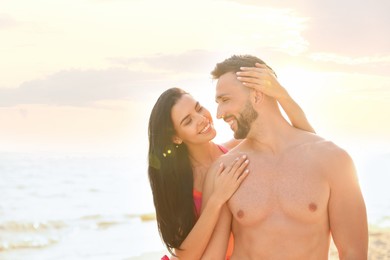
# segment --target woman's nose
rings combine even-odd
[[[197,123],[198,125],[204,123],[205,120],[206,122],[206,117],[204,115],[200,114],[198,114],[197,117]]]

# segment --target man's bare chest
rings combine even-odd
[[[299,221],[304,223],[315,222],[325,214],[327,210],[327,204],[329,197],[329,186],[320,169],[315,163],[291,155],[288,159],[284,158],[276,160],[261,159],[257,160],[251,160],[250,167],[250,174],[232,197],[228,203],[233,215],[236,220],[244,225],[264,221],[271,219],[279,218],[290,221]]]

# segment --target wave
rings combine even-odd
[[[47,247],[52,245],[58,243],[60,239],[59,236],[60,230],[64,229],[68,225],[62,221],[6,221],[0,224],[0,251],[8,251],[22,249],[33,249]]]
[[[101,215],[98,214],[94,215],[86,215],[76,219],[64,221],[62,220],[36,221],[7,221],[0,223],[0,231],[17,232],[41,232],[50,231],[63,229],[68,227],[77,225],[77,222],[93,222],[97,227],[106,228],[117,224],[126,223],[130,219],[140,219],[142,222],[153,221],[156,219],[155,213],[142,213],[140,214],[125,214],[121,216],[114,217]],[[81,225],[83,224],[79,223]]]
[[[148,214],[144,214],[140,215],[141,220],[145,222],[146,221],[152,221],[156,220],[156,215],[155,213],[152,213]]]
[[[74,232],[93,230],[106,230],[116,226],[129,225],[153,221],[157,218],[154,213],[143,213],[141,214],[125,214],[117,216],[106,216],[98,214],[85,215],[75,219],[61,220],[35,221],[27,221],[23,220],[17,221],[6,221],[0,222],[0,252],[5,251],[10,251],[22,249],[29,249],[49,247],[54,244],[61,242],[61,239]]]
[[[5,251],[15,250],[22,249],[33,249],[42,248],[50,246],[59,242],[59,238],[51,238],[35,237],[33,238],[24,238],[23,240],[15,241],[0,241],[0,252]]]
[[[129,218],[137,218],[144,222],[151,221],[157,220],[156,219],[156,214],[154,213],[142,213],[140,214],[130,214],[126,216]]]
[[[26,222],[10,221],[6,221],[8,222],[0,223],[0,230],[16,232],[26,232],[30,231],[34,232],[41,231],[54,230],[58,230],[63,228],[67,226],[66,222],[60,221],[53,221],[31,222]]]

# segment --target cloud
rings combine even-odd
[[[179,54],[159,54],[126,58],[109,58],[113,68],[98,70],[91,69],[87,70],[79,70],[75,69],[60,71],[41,79],[37,79],[25,82],[16,88],[0,88],[0,107],[11,106],[22,104],[39,104],[69,106],[98,106],[96,102],[104,100],[119,100],[144,101],[152,99],[169,87],[181,87],[185,89],[205,84],[211,78],[209,73],[220,59],[216,57],[222,54],[201,50],[193,50]]]
[[[387,14],[390,9],[390,2],[386,0],[377,0],[369,2],[358,2],[350,0],[344,1],[338,1],[332,0],[328,1],[312,0],[280,1],[264,2],[253,0],[230,0],[246,5],[278,8],[282,10],[287,10],[295,15],[305,19],[304,21],[305,25],[300,33],[308,44],[306,50],[300,53],[297,59],[285,55],[275,54],[271,59],[286,58],[292,63],[296,62],[318,70],[337,71],[352,73],[370,74],[388,76],[390,71],[390,36],[389,32],[390,16]]]
[[[211,83],[210,71],[214,68],[215,64],[219,62],[233,54],[245,54],[243,53],[232,53],[214,52],[203,50],[190,50],[190,51],[177,54],[159,54],[126,58],[124,57],[110,58],[109,60],[114,67],[102,70],[66,70],[50,75],[43,79],[38,79],[25,82],[17,88],[0,88],[0,107],[11,106],[22,104],[38,104],[72,106],[97,106],[97,101],[110,100],[128,100],[141,102],[152,100],[169,87],[181,87],[193,93],[207,84]],[[254,54],[263,59],[278,72],[279,64],[283,66],[287,62],[322,71],[335,71],[349,73],[356,73],[387,76],[390,68],[390,56],[372,58],[371,56],[354,59],[347,57],[324,54],[301,56],[292,56],[285,53],[266,49],[258,49]]]
[[[311,55],[311,56],[313,60],[332,61],[336,63],[343,64],[356,65],[374,63],[390,63],[390,55],[386,56],[369,56],[363,57],[353,58],[346,56],[332,54],[326,53],[320,54],[322,53],[315,53]]]
[[[311,25],[307,31],[303,34],[312,45],[311,51],[342,52],[351,56],[370,55],[386,53],[390,54],[390,34],[388,33],[390,21],[390,17],[388,13],[390,9],[390,2],[385,0],[378,0],[369,2],[353,1],[349,0],[347,1],[323,1],[316,3],[309,1],[307,15],[310,15]]]
[[[388,76],[390,71],[390,54],[381,56],[381,55],[364,56],[354,57],[342,55],[331,53],[313,53],[308,55],[308,58],[319,68],[327,68],[327,70],[340,71],[354,73],[358,73]]]
[[[141,64],[153,69],[162,71],[188,73],[202,73],[206,70],[211,71],[220,54],[214,52],[203,50],[191,50],[182,53],[174,54],[157,54],[146,56],[142,56],[126,58],[113,58],[107,59],[111,62],[116,65],[129,66],[129,67],[138,66]]]
[[[14,19],[11,17],[5,14],[0,14],[0,29],[8,28],[13,27],[19,25],[19,22]]]
[[[341,1],[332,0],[328,1],[312,0],[280,1],[274,1],[266,3],[253,0],[232,0],[246,5],[267,6],[271,5],[278,8],[294,10],[294,12],[303,17],[308,18],[307,23],[307,29],[302,32],[302,36],[309,42],[309,52],[316,52],[341,53],[352,57],[383,54],[389,54],[390,50],[390,36],[389,32],[390,16],[388,15],[390,8],[390,1],[386,0],[362,1],[355,1],[351,0]]]
[[[44,79],[26,82],[17,88],[0,88],[0,106],[11,106],[19,104],[40,104],[59,105],[82,106],[92,105],[93,102],[101,100],[110,100],[125,99],[138,100],[146,97],[150,91],[158,91],[166,86],[169,81],[164,74],[141,72],[118,68],[103,70],[72,70],[62,71],[49,76]]]

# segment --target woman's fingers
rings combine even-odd
[[[271,80],[265,79],[256,78],[246,77],[237,77],[238,81],[239,79],[243,85],[250,88],[261,91],[261,92],[266,93],[267,89],[268,88],[272,85]]]
[[[246,155],[241,155],[243,156],[238,157],[227,167],[226,167],[220,175],[222,175],[222,174],[231,176],[233,179],[238,180],[244,172],[249,163],[249,160],[248,160]]]
[[[271,85],[274,78],[270,72],[268,71],[260,71],[250,70],[252,71],[238,72],[236,73],[237,77],[237,79],[245,85],[245,86],[254,88],[260,90],[261,90],[262,87],[267,85]]]
[[[223,169],[223,172],[219,175],[226,174],[230,173],[235,165],[239,162],[240,158],[241,157],[238,157],[234,159],[233,162]]]
[[[258,63],[257,64],[256,62],[255,67],[240,67],[240,69],[241,71],[236,72],[237,77],[238,76],[245,77],[259,77],[270,76],[275,77],[275,74],[273,70],[271,69],[266,65]]]
[[[252,84],[261,85],[270,85],[271,83],[271,81],[267,79],[256,78],[246,77],[237,77],[237,79],[241,81],[243,83],[249,84],[254,85]]]
[[[238,79],[244,86],[260,91],[266,95],[274,98],[278,100],[286,96],[287,94],[286,90],[283,88],[277,80],[275,75],[273,71],[263,64],[256,64],[256,67],[242,67],[240,71],[236,73]]]
[[[217,172],[217,175],[215,176],[220,176],[223,171],[225,168],[223,163],[221,162],[219,165]]]
[[[248,171],[250,170],[246,169],[249,163],[249,161],[247,158],[234,173],[235,176],[238,180],[240,176],[246,171],[247,171],[250,172]]]
[[[265,74],[268,73],[266,70],[253,68],[250,70],[244,71],[240,71],[236,72],[236,75],[239,77],[248,77],[257,78],[263,75],[267,75]]]
[[[256,63],[254,67],[240,67],[241,72],[253,71],[262,72],[268,72],[272,71],[269,67],[263,64]]]
[[[260,70],[242,71],[236,72],[237,78],[249,79],[253,78],[254,79],[271,79],[275,78],[274,74],[271,71],[267,70],[262,70],[262,69]]]
[[[246,155],[241,155],[243,156],[238,157],[231,163],[230,167],[226,168],[225,171],[227,173],[232,173],[234,174],[240,167],[242,165],[246,159]]]
[[[238,157],[226,167],[223,170],[223,164],[220,164],[219,166],[218,173],[215,178],[214,187],[214,192],[218,198],[225,202],[231,197],[238,188],[242,182],[247,176],[249,172],[247,168],[249,161],[246,155],[242,155]],[[219,172],[222,171],[220,174]]]

